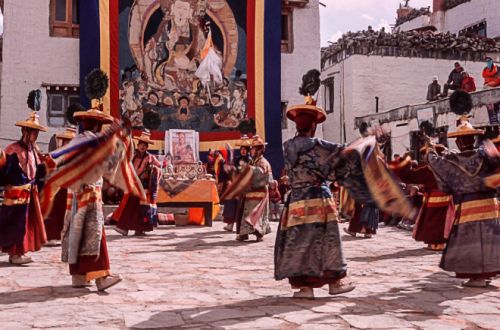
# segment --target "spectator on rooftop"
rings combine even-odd
[[[483,75],[484,81],[484,86],[487,87],[495,87],[500,86],[500,76],[499,78],[500,73],[497,65],[495,65],[493,60],[491,57],[487,57],[486,60],[486,66],[483,70],[482,77]]]
[[[454,91],[460,89],[461,90],[463,77],[462,74],[464,70],[460,63],[456,62],[455,61],[454,68],[449,75],[447,83],[444,86],[443,96],[445,97],[448,96],[448,90],[452,90]]]
[[[438,81],[438,77],[436,76],[434,76],[432,80],[432,83],[428,85],[427,98],[428,101],[434,101],[438,100],[441,94],[441,86]]]
[[[463,75],[463,77],[461,89],[468,93],[475,92],[476,90],[476,86],[475,79],[466,72],[464,71],[462,75]]]

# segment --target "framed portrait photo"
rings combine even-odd
[[[197,152],[198,148],[197,133],[193,130],[169,130],[169,149],[171,156],[172,154],[174,164],[192,164],[198,162],[198,154]]]

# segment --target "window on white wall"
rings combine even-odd
[[[329,78],[324,81],[323,80],[324,92],[324,110],[328,113],[333,113],[334,111],[335,90],[334,89],[334,78]]]
[[[50,35],[54,37],[69,37],[78,38],[80,34],[79,31],[80,24],[79,17],[79,0],[50,0]]]
[[[481,22],[471,25],[459,31],[459,35],[472,35],[482,37],[487,37],[487,22],[485,21],[481,21]]]
[[[78,103],[80,102],[79,90],[75,87],[70,87],[48,86],[47,89],[47,121],[49,126],[54,127],[61,127],[66,126],[67,122],[66,117],[66,112],[68,108],[71,104]]]
[[[286,113],[288,106],[288,101],[282,101],[281,104],[281,128],[283,129],[287,129],[288,127],[288,122],[287,118]]]
[[[281,52],[286,53],[293,53],[293,12],[292,8],[287,7],[283,7],[282,11],[281,20]]]

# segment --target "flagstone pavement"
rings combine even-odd
[[[149,236],[142,238],[118,236],[111,228],[107,228],[112,271],[123,276],[123,282],[104,293],[98,293],[94,287],[89,289],[71,289],[66,265],[59,262],[60,247],[45,248],[33,256],[36,262],[24,267],[9,266],[6,255],[0,255],[0,329],[128,329],[315,329],[500,329],[500,278],[487,289],[461,288],[458,280],[437,267],[441,255],[423,249],[423,244],[412,241],[411,234],[394,228],[382,227],[376,237],[370,240],[343,237],[351,277],[357,284],[355,291],[339,296],[328,296],[326,288],[317,290],[318,299],[311,301],[290,299],[291,291],[286,281],[276,282],[273,278],[273,250],[276,227],[274,222],[273,232],[261,243],[241,243],[234,240],[234,234],[223,232],[221,222],[216,222],[212,228],[190,227],[162,227]]]

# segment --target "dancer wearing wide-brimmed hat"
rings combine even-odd
[[[399,210],[410,209],[402,193],[390,177],[382,164],[377,163],[380,153],[373,137],[368,140],[361,140],[359,144],[352,147],[364,149],[363,144],[373,147],[371,154],[377,158],[370,158],[365,167],[372,175],[365,175],[357,149],[347,149],[344,145],[334,144],[315,137],[316,126],[326,120],[326,112],[317,106],[313,97],[320,86],[319,71],[311,70],[303,78],[303,84],[299,92],[306,97],[306,103],[288,108],[287,117],[296,123],[297,135],[284,143],[284,154],[286,171],[290,179],[291,190],[285,203],[285,208],[281,217],[275,248],[275,276],[277,280],[288,279],[292,288],[301,290],[294,293],[293,298],[314,298],[313,289],[329,285],[329,294],[339,294],[353,290],[354,286],[347,278],[347,266],[343,252],[338,222],[339,214],[330,189],[331,182],[335,182],[346,187],[353,198],[361,203],[375,203],[368,185],[371,185],[375,195],[385,198],[386,202],[378,201],[385,210],[389,200],[401,206]],[[391,197],[383,197],[390,191]]]
[[[131,165],[131,151],[126,130],[111,116],[103,111],[102,98],[106,92],[109,82],[106,74],[97,68],[86,77],[86,93],[92,101],[92,109],[73,112],[71,120],[79,123],[83,132],[79,134],[67,145],[51,153],[51,162],[47,164],[55,168],[49,166],[42,197],[42,209],[49,213],[55,194],[62,188],[68,189],[68,205],[62,235],[62,261],[69,264],[69,271],[72,277],[72,284],[75,288],[91,286],[91,281],[95,280],[98,290],[103,291],[122,281],[120,276],[111,274],[109,257],[105,232],[102,204],[102,192],[103,180],[106,179],[126,193],[133,193],[146,201],[146,197],[139,180]],[[105,124],[110,124],[109,128],[103,129]]]
[[[496,195],[499,184],[487,186],[485,179],[497,171],[500,164],[499,153],[491,142],[487,141],[476,149],[476,137],[484,135],[484,131],[474,128],[470,123],[466,115],[471,109],[472,105],[471,97],[457,90],[455,99],[450,99],[450,104],[453,111],[460,116],[460,124],[454,132],[448,134],[448,138],[455,138],[460,153],[447,152],[441,156],[431,148],[427,156],[427,160],[436,177],[441,190],[453,194],[455,206],[455,218],[448,241],[441,260],[440,267],[447,271],[454,272],[458,278],[469,279],[462,285],[473,287],[486,287],[491,279],[500,273],[500,206]],[[453,104],[459,98],[459,104]]]
[[[117,209],[110,218],[117,223],[115,230],[126,237],[131,229],[135,231],[134,236],[145,236],[147,232],[151,232],[157,223],[157,210],[156,199],[159,187],[160,173],[160,163],[155,156],[148,152],[148,147],[154,143],[151,139],[149,132],[142,132],[140,136],[133,139],[137,141],[137,145],[132,162],[135,170],[147,195],[147,201],[141,202],[138,197],[131,195],[125,195],[122,201]]]
[[[40,90],[30,92],[28,99],[28,106],[32,111],[27,120],[15,122],[15,125],[21,128],[22,136],[20,140],[9,145],[4,151],[0,151],[0,184],[5,187],[5,195],[0,211],[0,245],[2,252],[9,253],[9,262],[13,264],[26,264],[33,261],[26,253],[38,251],[46,241],[46,235],[39,201],[38,186],[37,165],[41,164],[43,158],[36,143],[39,132],[44,132],[48,129],[40,124],[37,112],[40,110],[41,94]]]
[[[256,235],[256,241],[262,241],[264,236],[271,231],[269,220],[269,195],[268,186],[273,180],[271,165],[264,156],[266,142],[259,136],[255,135],[251,141],[251,159],[248,165],[244,166],[237,177],[233,179],[231,183],[221,197],[223,202],[237,198],[240,198],[237,214],[237,235],[236,240],[241,241],[247,241],[250,235]]]
[[[62,189],[55,195],[52,209],[49,215],[44,220],[48,242],[47,242],[46,246],[56,246],[60,245],[61,235],[64,225],[64,219],[66,211],[67,206],[67,189]],[[66,128],[63,132],[56,134],[56,139],[59,147],[63,147],[76,137],[76,128],[71,126]]]
[[[228,174],[229,180],[228,184],[238,175],[239,175],[246,166],[250,163],[251,159],[250,152],[252,141],[247,135],[242,135],[239,142],[237,142],[237,146],[239,146],[239,156],[234,159],[234,165],[231,169]],[[238,220],[240,212],[238,212],[241,206],[241,198],[234,198],[234,199],[225,201],[224,204],[223,216],[223,220],[226,225],[224,226],[224,230],[232,232],[234,228],[234,224],[240,222]]]

